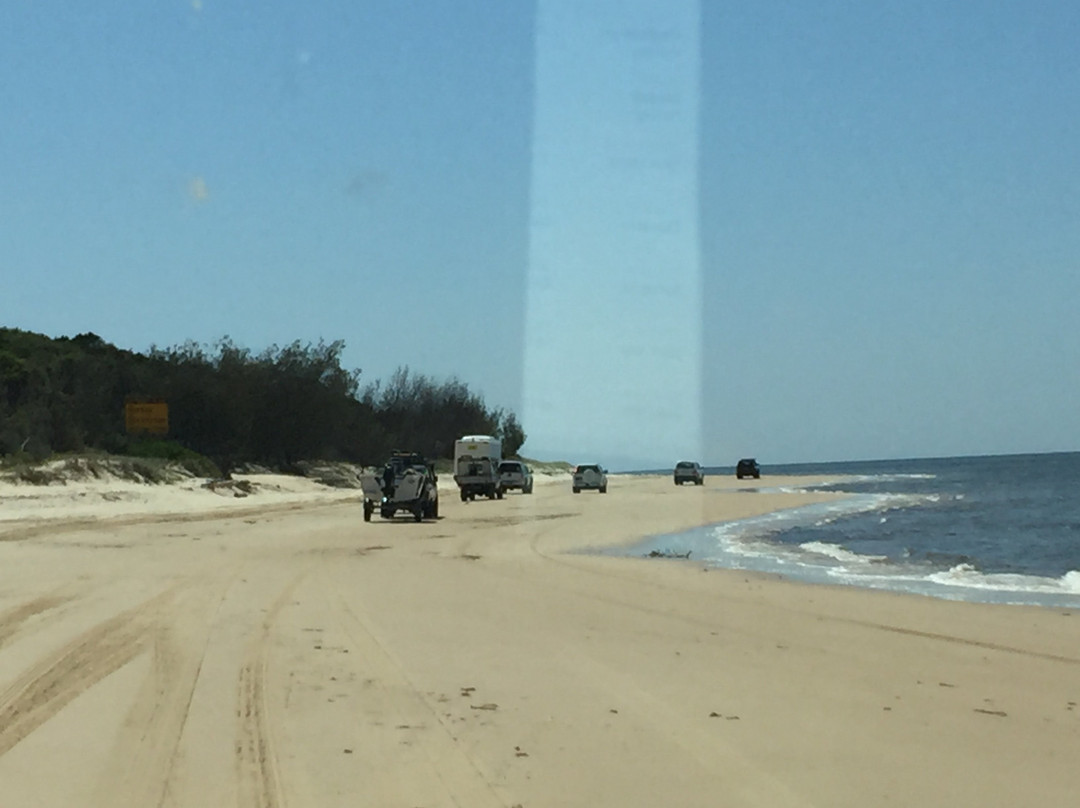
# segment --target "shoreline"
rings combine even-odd
[[[963,563],[950,567],[905,565],[891,558],[859,556],[838,545],[787,544],[766,538],[746,542],[742,535],[767,523],[767,532],[782,533],[820,518],[816,503],[780,509],[764,514],[645,538],[622,548],[600,548],[599,554],[638,556],[708,565],[711,569],[723,569],[768,575],[806,585],[847,587],[874,592],[888,592],[948,601],[1080,611],[1080,572],[1068,571],[1059,576],[981,572]],[[855,496],[837,499],[838,505],[857,500]]]
[[[438,521],[361,520],[358,503],[294,490],[292,505],[250,495],[225,510],[192,509],[191,519],[40,523],[34,534],[0,543],[0,715],[20,717],[0,724],[0,779],[11,804],[158,804],[166,793],[175,807],[264,802],[306,808],[357,804],[507,806],[799,806],[1068,804],[1075,795],[1074,760],[1080,752],[1080,619],[1054,610],[945,601],[841,586],[806,585],[773,576],[627,556],[582,553],[582,546],[630,547],[642,537],[837,496],[738,490],[746,484],[710,478],[704,488],[674,487],[669,477],[612,476],[605,496],[548,483],[498,501],[461,502],[447,495]],[[216,494],[190,492],[187,501],[203,504]]]
[[[230,481],[208,481],[197,478],[179,479],[164,483],[141,483],[119,478],[88,480],[84,477],[43,485],[0,481],[0,542],[48,531],[62,525],[72,529],[154,522],[200,521],[309,507],[359,503],[364,496],[359,489],[334,487],[308,477],[270,473],[236,474]],[[696,532],[798,514],[802,508],[854,501],[858,494],[814,489],[849,479],[843,475],[770,475],[763,480],[741,480],[713,475],[704,487],[683,486],[703,497],[753,495],[732,508],[732,500],[703,500],[699,515],[685,513],[656,530],[576,547],[559,544],[560,551],[614,557],[639,557],[635,550],[655,561],[683,561],[693,566],[708,565],[710,569],[768,576],[802,585],[848,587],[871,592],[888,592],[949,601],[1080,611],[1080,595],[1048,590],[1059,579],[1045,578],[1047,590],[993,589],[989,587],[932,586],[922,582],[864,582],[857,579],[835,580],[826,566],[786,570],[778,559],[767,557],[755,564],[734,558],[730,564],[706,554],[684,560],[677,556],[686,550],[675,541],[660,545],[665,538],[693,537]],[[650,472],[610,473],[612,485],[637,481],[670,482],[670,475]],[[557,485],[570,486],[571,475],[563,472],[536,473],[534,483],[539,489]],[[457,487],[450,475],[439,475],[440,498],[456,499]],[[635,524],[652,524],[638,515]]]

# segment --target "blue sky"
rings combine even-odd
[[[567,297],[556,356],[563,354],[560,401],[586,390],[593,403],[577,421],[539,420],[524,452],[617,466],[666,465],[686,453],[719,465],[752,454],[764,463],[1080,449],[1080,54],[1080,6],[1063,2],[702,3],[682,0],[475,2],[94,2],[44,0],[8,8],[0,34],[0,323],[56,336],[91,331],[126,349],[230,337],[253,350],[297,340],[345,339],[345,362],[371,381],[402,365],[439,377],[457,375],[494,405],[525,410],[527,319],[536,259],[537,137],[562,130],[566,141],[590,112],[540,99],[561,114],[537,118],[538,67],[559,56],[535,28],[538,12],[581,7],[604,19],[637,14],[663,36],[666,6],[680,21],[696,20],[699,72],[678,100],[679,132],[694,134],[694,170],[660,198],[696,201],[693,223],[681,208],[679,232],[700,319],[691,322],[645,298],[671,275],[628,281],[594,249],[584,270],[611,287],[618,310],[599,338],[584,327],[604,306],[596,293]],[[608,356],[633,360],[645,332],[657,349],[615,388],[570,344],[602,340]],[[582,86],[612,97],[650,78],[622,78],[599,46],[595,63],[581,62]],[[594,204],[583,222],[610,239],[627,218]],[[661,376],[665,354],[681,369],[686,359],[663,335],[685,334],[696,371]],[[653,406],[659,391],[686,408]],[[662,443],[681,416],[669,458]],[[669,249],[671,232],[651,247]]]

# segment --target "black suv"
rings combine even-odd
[[[745,458],[738,461],[736,469],[736,476],[739,480],[745,477],[751,477],[756,479],[760,478],[760,467],[756,460],[752,458]]]
[[[677,463],[674,469],[674,481],[675,485],[681,485],[686,482],[692,482],[696,485],[702,485],[704,482],[704,473],[703,469],[699,463],[691,461],[682,461]]]

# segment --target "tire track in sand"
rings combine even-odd
[[[272,736],[266,685],[271,632],[277,617],[307,573],[303,570],[285,588],[266,613],[255,638],[248,649],[239,673],[238,716],[238,734],[235,750],[238,776],[239,804],[245,808],[281,808],[284,804],[279,772]]]
[[[203,583],[203,578],[180,594],[167,613],[161,613],[153,630],[150,669],[137,693],[110,754],[109,762],[98,784],[95,805],[111,808],[146,808],[166,803],[171,779],[217,612],[238,574],[234,571]]]
[[[425,695],[411,680],[404,666],[379,638],[359,603],[350,603],[338,585],[328,578],[323,589],[327,601],[326,615],[335,615],[344,634],[351,642],[351,657],[354,662],[362,660],[362,675],[378,687],[380,710],[393,717],[390,725],[409,732],[409,741],[420,757],[398,755],[382,762],[400,770],[394,795],[380,795],[384,805],[391,800],[410,805],[447,804],[471,808],[502,808],[511,803],[501,797],[496,786],[458,740],[434,695]],[[411,793],[408,800],[402,792],[407,789]]]
[[[149,647],[153,626],[152,616],[156,608],[173,596],[171,589],[127,610],[83,633],[31,667],[0,693],[0,756],[4,755],[41,725],[58,713],[69,703],[95,684],[125,665]]]
[[[0,649],[17,633],[27,621],[43,613],[51,611],[71,600],[73,596],[51,595],[45,595],[23,603],[0,614]]]

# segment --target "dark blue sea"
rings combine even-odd
[[[798,490],[770,486],[769,475],[830,475],[839,481],[803,489],[833,491],[847,495],[840,500],[654,538],[630,552],[691,553],[690,559],[717,567],[766,571],[805,581],[885,589],[958,600],[1080,608],[1080,453],[1045,454],[771,466],[763,465],[761,480],[746,481],[746,490]],[[713,475],[733,475],[733,469],[711,469]]]

